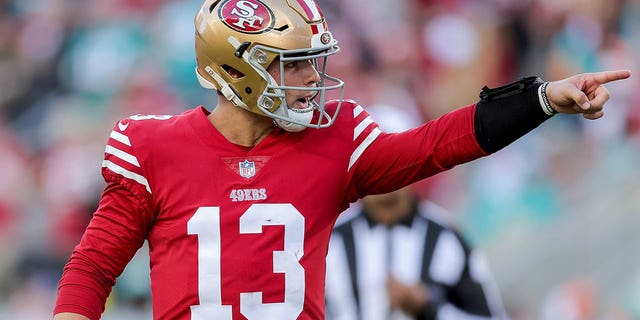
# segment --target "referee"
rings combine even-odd
[[[391,193],[365,197],[356,213],[334,229],[327,258],[326,313],[328,320],[362,320],[439,319],[446,320],[469,319],[507,319],[497,288],[483,258],[470,247],[457,232],[434,217],[440,216],[444,210],[430,202],[419,202],[411,189],[407,187]],[[385,131],[400,131],[412,125],[409,118],[403,121],[405,114],[387,106],[375,106],[367,109]]]

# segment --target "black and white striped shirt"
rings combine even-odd
[[[429,202],[414,206],[412,215],[391,228],[375,223],[361,212],[335,228],[331,240],[327,260],[327,279],[326,283],[327,319],[334,320],[361,319],[365,320],[414,319],[399,311],[390,311],[386,285],[389,271],[397,281],[410,285],[420,281],[427,285],[430,301],[423,314],[416,319],[506,319],[506,314],[485,260],[470,248],[457,232],[431,218],[430,212],[442,209]]]

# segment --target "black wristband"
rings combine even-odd
[[[506,85],[491,89],[485,86],[480,93],[480,100],[476,106],[474,122],[474,129],[477,141],[482,149],[488,153],[496,152],[529,132],[551,117],[542,108],[538,94],[538,89],[544,82],[539,77],[528,77]]]

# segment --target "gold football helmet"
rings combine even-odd
[[[321,128],[330,126],[339,112],[340,104],[331,115],[324,109],[327,90],[339,90],[339,101],[344,93],[344,82],[326,74],[327,58],[339,51],[337,41],[328,30],[323,13],[313,0],[205,0],[195,18],[196,74],[201,85],[208,89],[215,89],[235,105],[255,113],[271,117],[282,128],[289,131],[299,131],[307,127]],[[285,86],[283,76],[284,64],[299,60],[304,61],[312,61],[321,80],[312,87]],[[288,106],[285,99],[285,90],[313,91],[314,95],[307,104],[307,108],[295,109]],[[266,70],[276,58],[280,64],[280,79],[274,79]]]

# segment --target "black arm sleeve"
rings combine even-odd
[[[488,153],[493,153],[503,148],[532,130],[551,117],[544,112],[540,104],[538,96],[538,88],[544,83],[539,77],[528,77],[506,85],[491,89],[485,86],[480,93],[480,100],[477,104],[475,112],[474,127],[476,137],[481,148]]]

